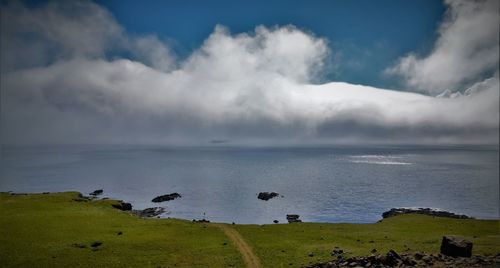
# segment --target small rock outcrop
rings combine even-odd
[[[89,193],[89,195],[94,196],[94,197],[99,195],[103,194],[103,189],[98,189],[100,190],[96,190],[91,193]]]
[[[128,203],[121,201],[117,204],[112,204],[112,207],[125,211],[129,211],[132,210],[132,206],[131,203]]]
[[[299,218],[300,216],[296,214],[288,214],[287,213],[286,218],[288,221],[288,223],[293,223],[302,222]]]
[[[177,198],[179,198],[182,196],[178,193],[170,193],[172,194],[167,194],[159,196],[156,197],[152,199],[152,202],[157,202],[155,203],[161,202],[173,200]]]
[[[166,212],[165,208],[161,207],[151,207],[153,208],[148,208],[141,210],[132,210],[131,213],[140,217],[146,217],[144,218],[150,217],[154,217]]]
[[[474,218],[464,215],[457,214],[445,211],[430,209],[432,208],[420,208],[416,209],[404,208],[393,208],[388,211],[384,212],[382,215],[383,218],[387,218],[399,215],[406,214],[419,214],[439,217],[443,217],[461,219],[472,219]]]
[[[204,219],[198,220],[194,219],[192,220],[193,222],[202,223],[210,223],[210,221],[206,219],[202,218]]]
[[[472,251],[473,243],[464,239],[458,237],[450,236],[443,236],[443,237],[440,249],[441,254],[442,254],[453,257],[471,257],[472,255]]]
[[[268,201],[268,200],[279,196],[279,194],[275,192],[260,192],[257,197],[257,198],[261,200]]]

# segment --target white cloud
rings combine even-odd
[[[224,26],[218,26],[201,47],[180,63],[175,63],[168,47],[156,37],[131,37],[122,31],[119,38],[127,41],[125,46],[137,59],[111,59],[92,53],[77,53],[66,58],[59,58],[46,65],[13,69],[3,73],[0,79],[2,90],[2,143],[75,142],[206,142],[212,139],[228,139],[235,142],[257,141],[336,142],[498,142],[499,101],[498,76],[479,84],[466,95],[455,98],[436,98],[414,93],[400,92],[344,83],[310,84],[321,70],[329,51],[326,41],[291,26],[269,28],[257,27],[254,32],[232,35]],[[100,51],[112,50],[103,44]]]
[[[446,0],[447,9],[446,16],[439,29],[439,36],[430,54],[423,57],[412,53],[400,59],[396,65],[388,69],[387,73],[400,75],[404,78],[408,86],[434,94],[440,93],[446,90],[457,91],[489,74],[490,75],[498,69],[499,61],[499,0],[481,0],[477,1],[457,0]]]

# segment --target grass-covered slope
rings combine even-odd
[[[466,220],[446,218],[440,218],[422,215],[412,214],[388,218],[378,223],[370,224],[335,224],[313,223],[285,224],[260,226],[250,225],[236,225],[235,227],[260,258],[263,265],[267,267],[291,267],[295,267],[335,259],[329,255],[335,247],[347,251],[347,255],[354,256],[370,255],[372,250],[376,249],[378,253],[385,254],[391,249],[401,253],[410,252],[416,252],[439,253],[442,236],[450,234],[462,236],[474,242],[473,254],[487,254],[500,253],[500,221],[486,220]]]
[[[170,219],[141,219],[110,207],[116,201],[108,200],[78,202],[78,192],[23,195],[0,194],[0,266],[45,267],[174,267],[243,267],[244,263],[237,250],[219,227],[211,224],[193,223],[189,221]],[[474,241],[473,254],[491,254],[500,252],[500,222],[488,220],[462,220],[415,215],[402,215],[371,224],[339,224],[309,223],[266,225],[231,225],[249,245],[264,267],[297,267],[313,262],[331,260],[330,251],[337,246],[353,255],[368,255],[372,249],[385,254],[390,248],[400,252],[424,251],[438,253],[442,235],[450,234],[460,235]],[[103,242],[97,248],[90,247],[95,242]]]
[[[43,267],[157,267],[161,266],[194,267],[226,267],[230,265],[243,266],[242,260],[237,250],[231,246],[229,240],[219,228],[204,224],[198,224],[181,220],[172,220],[141,219],[110,207],[114,201],[106,200],[87,202],[72,201],[79,195],[75,192],[53,194],[19,195],[0,194],[0,266]],[[97,241],[103,242],[95,251],[90,245]]]

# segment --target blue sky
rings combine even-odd
[[[334,67],[323,80],[343,81],[389,88],[397,88],[401,86],[395,79],[383,75],[383,70],[392,64],[400,57],[413,51],[423,54],[428,53],[436,38],[436,31],[446,9],[440,0],[389,0],[379,1],[357,0],[315,1],[157,1],[144,2],[129,0],[99,0],[99,4],[106,7],[127,31],[137,34],[155,34],[172,44],[176,53],[181,56],[189,55],[191,51],[198,48],[214,29],[215,25],[220,24],[228,26],[232,33],[249,32],[259,25],[271,26],[292,24],[302,29],[312,32],[317,36],[327,38],[334,55],[330,60]]]

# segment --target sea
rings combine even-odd
[[[191,220],[204,218],[216,222],[259,224],[269,224],[276,220],[285,223],[287,214],[299,214],[301,220],[309,222],[338,222],[367,223],[379,221],[383,212],[393,208],[433,208],[484,219],[499,219],[499,146],[466,146],[462,145],[430,146],[401,145],[395,146],[297,146],[285,147],[231,146],[224,143],[203,146],[111,145],[80,145],[2,146],[0,152],[0,192],[29,193],[79,191],[86,195],[97,189],[104,189],[103,197],[118,199],[132,203],[134,209],[162,206],[168,211],[161,216]],[[182,197],[168,202],[156,203],[150,202],[155,196],[178,192]],[[259,200],[256,194],[267,191],[280,193],[279,197],[267,201]]]

